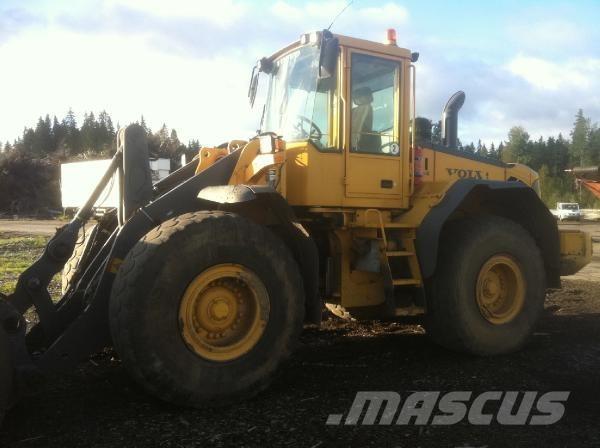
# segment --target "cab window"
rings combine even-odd
[[[398,62],[358,53],[353,53],[351,63],[351,151],[356,152],[398,156],[399,152],[398,137],[395,133],[397,128],[395,124],[399,107],[396,93],[398,89],[400,66]]]

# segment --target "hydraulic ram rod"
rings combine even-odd
[[[37,260],[25,271],[21,274],[14,292],[7,300],[22,314],[32,305],[35,305],[41,322],[43,326],[52,326],[52,317],[55,311],[55,307],[47,291],[48,286],[53,276],[62,269],[74,250],[77,240],[79,231],[92,214],[93,207],[121,163],[122,157],[122,152],[118,151],[113,157],[108,168],[88,199],[69,223],[58,230],[48,243],[41,257]]]
[[[122,153],[120,148],[113,157],[109,166],[98,184],[86,202],[78,211],[71,223],[75,221],[85,222],[92,216],[93,207],[121,163],[122,159]]]

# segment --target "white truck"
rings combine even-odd
[[[555,210],[551,211],[556,217],[559,221],[570,220],[581,221],[582,214],[578,203],[574,203],[558,202]]]

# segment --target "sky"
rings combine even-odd
[[[325,28],[348,2],[335,0],[308,1],[176,0],[0,0],[0,142],[11,141],[21,135],[24,126],[34,126],[39,116],[49,114],[62,118],[71,107],[81,123],[84,112],[105,110],[122,125],[144,118],[154,131],[164,123],[176,129],[182,142],[197,138],[204,146],[253,135],[260,120],[260,107],[250,108],[246,96],[251,69],[257,60],[294,41],[304,32]],[[397,29],[398,45],[420,53],[417,69],[417,114],[437,120],[447,99],[457,90],[465,90],[467,99],[459,117],[459,136],[464,143],[480,139],[487,143],[505,140],[510,126],[523,125],[533,138],[569,133],[579,107],[595,123],[600,119],[600,0],[556,1],[440,1],[394,1],[356,0],[334,23],[332,32],[382,42],[387,28]]]

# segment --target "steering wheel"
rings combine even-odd
[[[300,135],[304,138],[307,137],[311,139],[318,140],[322,138],[323,134],[319,127],[310,119],[301,115],[297,115],[298,123],[294,126],[298,133]],[[304,128],[304,123],[307,123],[309,126],[308,131]]]

